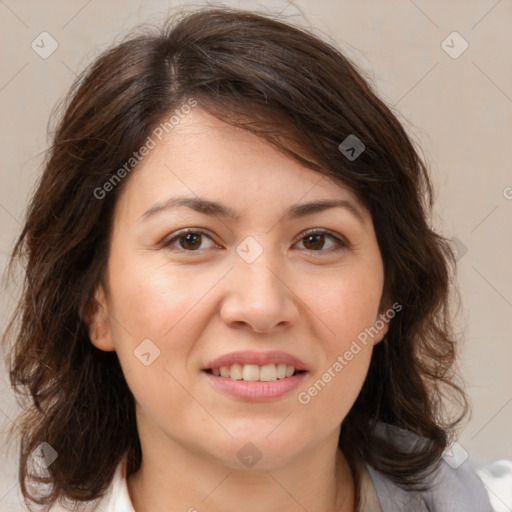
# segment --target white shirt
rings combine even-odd
[[[499,460],[475,470],[485,486],[494,512],[510,512],[512,508],[512,461],[506,460]],[[78,512],[135,512],[129,495],[126,478],[124,461],[122,461],[117,468],[111,484],[106,494],[101,498],[93,502],[85,503]],[[383,512],[370,474],[364,464],[357,466],[360,476],[359,491],[362,499],[357,512]],[[56,504],[50,512],[70,512]]]
[[[126,478],[126,470],[124,459],[118,466],[110,486],[104,497],[94,502],[87,503],[76,512],[135,512],[129,495]],[[361,502],[356,512],[382,512],[377,494],[369,473],[364,464],[358,464],[358,471],[360,475],[359,490],[361,498]],[[50,512],[70,512],[65,509],[57,505],[52,508]]]

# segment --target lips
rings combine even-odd
[[[307,371],[308,369],[303,361],[296,357],[288,353],[280,351],[269,351],[265,352],[247,351],[236,351],[219,357],[207,363],[203,370],[211,370],[223,367],[230,367],[236,364],[243,365],[255,365],[260,366],[285,364],[288,366],[292,366],[298,371]]]
[[[244,401],[261,401],[282,399],[287,396],[302,383],[309,373],[305,363],[298,358],[288,353],[281,351],[236,351],[219,357],[209,362],[203,369],[203,374],[212,387],[219,392],[232,398]]]

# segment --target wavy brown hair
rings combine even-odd
[[[371,213],[384,265],[383,303],[398,302],[403,308],[391,322],[386,338],[375,347],[364,387],[341,426],[339,446],[349,461],[363,459],[405,489],[423,489],[426,475],[432,474],[457,425],[470,409],[454,366],[458,346],[453,332],[450,299],[456,260],[447,240],[428,225],[434,196],[427,168],[395,114],[377,97],[369,81],[339,49],[307,30],[267,14],[217,7],[181,13],[157,29],[145,27],[102,53],[76,80],[61,108],[39,182],[30,201],[23,229],[13,249],[9,275],[16,260],[23,263],[24,274],[20,298],[3,341],[9,347],[8,363],[11,383],[25,407],[14,428],[20,439],[19,480],[26,501],[49,507],[60,498],[83,501],[103,496],[120,461],[126,455],[128,475],[140,468],[141,456],[133,399],[115,352],[104,352],[92,346],[84,318],[97,284],[104,283],[114,205],[130,177],[126,176],[103,198],[95,194],[143,145],[156,126],[193,97],[204,110],[226,122],[251,131],[293,159],[351,189]],[[377,421],[408,429],[427,440],[410,454],[376,435]],[[41,442],[47,442],[59,455],[43,476],[30,472],[30,456]],[[351,133],[364,143],[365,151],[352,161],[337,147]]]

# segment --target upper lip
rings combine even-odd
[[[236,351],[231,353],[223,355],[209,362],[204,369],[210,369],[219,368],[222,366],[230,366],[234,364],[252,364],[260,366],[271,364],[286,364],[295,367],[296,370],[307,370],[306,365],[298,358],[288,353],[281,351],[268,351],[264,352],[250,351]]]

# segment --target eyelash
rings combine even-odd
[[[324,253],[333,254],[341,252],[345,250],[349,247],[349,244],[328,230],[311,228],[302,233],[298,241],[299,242],[308,236],[316,234],[327,235],[333,239],[334,239],[338,247],[325,250],[308,250],[312,253]],[[210,235],[205,230],[198,228],[187,228],[166,239],[162,242],[162,246],[167,249],[174,252],[191,253],[200,253],[204,250],[188,250],[176,247],[173,247],[173,243],[181,238],[185,237],[188,234],[198,234],[205,235],[213,241]],[[314,256],[323,256],[320,254],[314,254]]]

